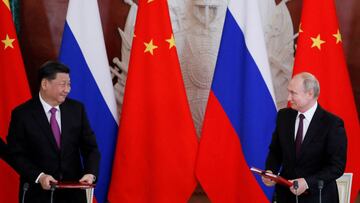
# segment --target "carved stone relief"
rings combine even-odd
[[[216,61],[218,48],[219,46],[227,2],[224,0],[189,0],[185,1],[179,0],[170,0],[169,3],[170,14],[182,73],[192,115],[198,136],[200,137],[203,118],[206,106]],[[117,80],[114,86],[115,89],[118,108],[121,109],[122,102],[129,60],[131,44],[134,28],[137,6],[134,2],[128,0],[126,1],[131,7],[126,23],[124,31],[118,29],[122,40],[121,60],[116,57],[113,60],[117,67],[111,67],[112,75]]]
[[[192,116],[198,137],[200,138],[202,125],[216,62],[226,10],[227,0],[168,0],[171,20],[182,73]],[[277,107],[280,108],[287,106],[287,85],[291,77],[294,58],[293,41],[293,31],[291,18],[284,1],[277,6],[273,0],[267,0],[266,3],[261,4],[262,18],[265,37],[275,92]],[[137,6],[132,0],[125,0],[131,7],[124,30],[118,30],[122,40],[121,57],[121,61],[117,56],[112,60],[116,66],[110,68],[113,76],[117,81],[114,85],[119,112],[122,106],[124,89],[127,75],[132,40],[136,16]],[[209,202],[203,190],[198,186],[189,202]]]
[[[202,123],[216,61],[226,9],[227,0],[169,0],[169,9],[181,68],[192,115],[198,136],[200,137],[201,133]],[[291,77],[294,58],[293,31],[291,18],[285,3],[290,0],[281,1],[277,6],[273,0],[269,0],[261,4],[262,19],[270,64],[275,92],[277,108],[284,108],[287,104],[287,92],[286,87]],[[116,81],[114,86],[116,95],[119,112],[121,108],[129,60],[131,45],[135,22],[137,9],[137,5],[131,0],[125,0],[131,7],[124,30],[119,30],[122,41],[121,56],[121,60],[116,57],[112,60],[116,65],[111,70]]]
[[[270,4],[269,5],[268,11],[272,11],[267,19],[271,19],[265,24],[264,30],[267,49],[275,93],[277,108],[279,109],[283,108],[287,106],[287,86],[291,78],[294,61],[294,41],[293,26],[290,14],[286,6],[286,2],[291,0],[285,0],[281,1],[278,5],[275,5],[275,1],[269,0]]]

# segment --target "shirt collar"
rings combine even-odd
[[[47,103],[42,97],[40,93],[39,94],[39,98],[45,112],[47,113],[49,112],[51,108],[55,108],[59,111],[58,112],[60,111],[59,105],[55,106],[54,107]]]
[[[316,102],[310,109],[303,113],[299,112],[298,113],[297,117],[301,114],[303,114],[308,121],[312,121],[311,120],[316,110],[318,105],[317,100]]]

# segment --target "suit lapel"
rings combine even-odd
[[[287,125],[289,127],[288,134],[287,139],[288,137],[288,143],[290,147],[291,151],[291,155],[293,158],[293,160],[296,160],[295,142],[294,136],[295,134],[295,123],[297,115],[297,111],[293,110],[291,110],[289,119]]]
[[[43,132],[43,134],[50,143],[53,149],[58,150],[58,148],[56,144],[56,141],[54,137],[48,120],[43,107],[38,97],[33,100],[34,102],[33,115],[32,115],[34,119],[38,124],[42,130]]]
[[[60,105],[61,117],[61,149],[63,149],[66,144],[69,133],[69,126],[68,122],[72,119],[70,119],[71,113],[71,109],[68,108],[68,105],[66,105],[67,102],[66,99],[64,103]],[[64,150],[62,150],[63,153]]]

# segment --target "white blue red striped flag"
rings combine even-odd
[[[97,0],[70,0],[66,20],[63,36],[59,59],[71,69],[70,75],[72,88],[69,96],[84,103],[92,129],[94,130],[101,155],[100,168],[95,195],[98,202],[105,203],[110,180],[117,133],[118,125],[118,117],[116,109],[116,105],[108,61],[105,46],[99,12]]]
[[[265,45],[258,4],[253,0],[230,0],[227,10],[220,47],[212,85],[205,117],[202,138],[200,142],[196,174],[207,195],[213,203],[231,202],[268,202],[271,197],[272,191],[261,183],[261,179],[250,172],[249,168],[252,166],[264,168],[268,148],[275,125],[276,113],[276,108],[270,70]]]

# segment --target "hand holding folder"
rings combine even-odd
[[[92,203],[93,201],[94,192],[95,184],[92,184],[80,182],[58,182],[56,183],[52,182],[51,185],[51,203],[53,202],[53,194],[55,190],[60,189],[81,189],[86,190],[86,194],[87,202]]]
[[[270,179],[278,184],[280,184],[284,186],[290,187],[294,184],[293,183],[282,177],[265,171],[254,167],[252,167],[249,169],[253,172],[262,176]]]

